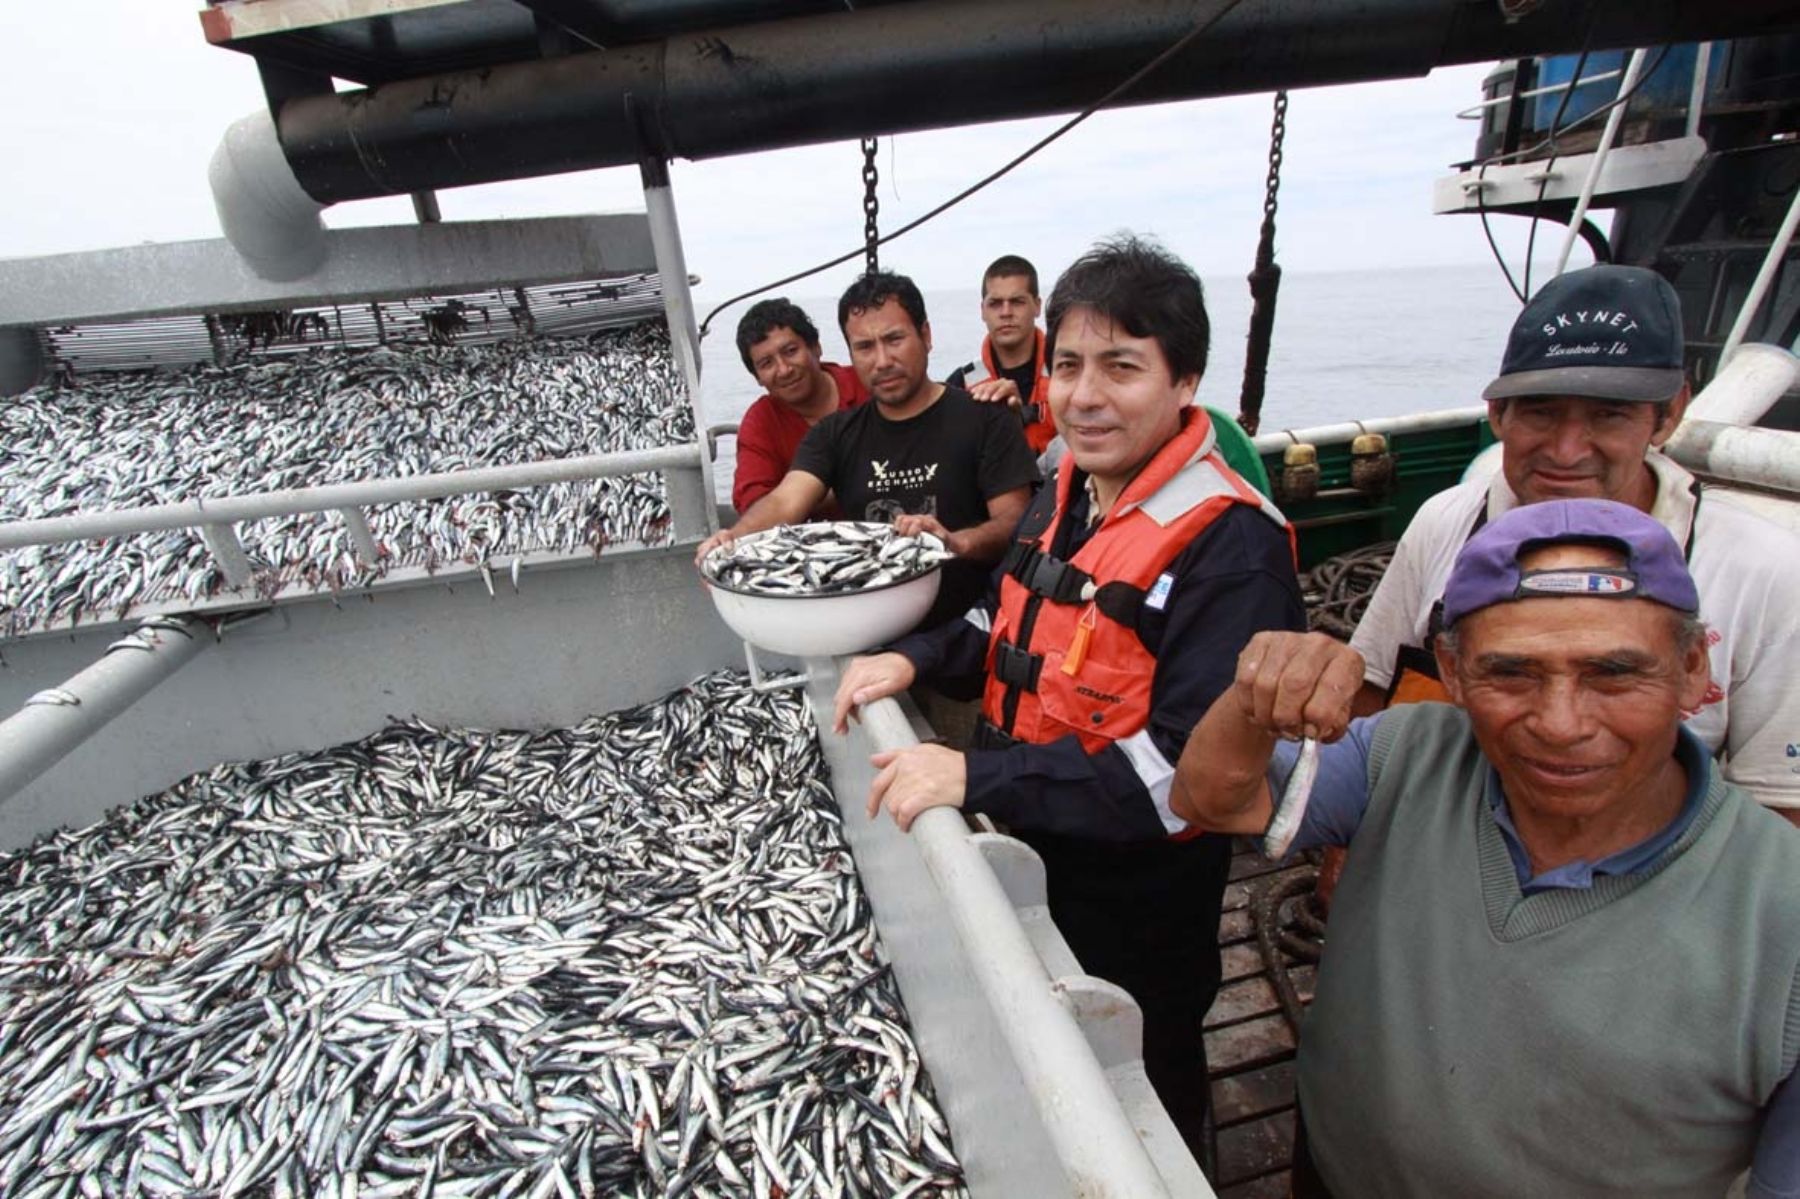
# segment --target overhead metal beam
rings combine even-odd
[[[1088,0],[915,0],[823,15],[763,22],[542,60],[388,83],[362,91],[291,99],[276,114],[281,142],[304,189],[323,203],[635,163],[639,137],[625,114],[628,95],[649,109],[670,156],[694,159],[841,139],[1077,110],[1101,96],[1216,11],[1224,1],[1113,0],[1103,6]],[[1125,102],[1138,103],[1420,75],[1438,66],[1530,54],[1773,33],[1800,28],[1800,11],[1788,0],[1561,0],[1509,24],[1491,0],[1243,0],[1213,29],[1144,82]],[[545,0],[544,8],[564,12],[575,0]]]
[[[329,253],[317,273],[281,283],[259,277],[224,239],[157,244],[30,258],[0,259],[0,326],[51,326],[184,313],[290,308],[355,299],[364,301],[472,291],[524,281],[548,283],[647,273],[657,269],[648,221],[641,213],[499,221],[457,222],[326,231]]]

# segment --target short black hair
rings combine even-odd
[[[1172,253],[1150,241],[1127,234],[1102,241],[1077,259],[1057,280],[1048,304],[1046,323],[1046,358],[1053,356],[1060,323],[1073,307],[1091,308],[1134,337],[1150,337],[1158,343],[1174,380],[1204,375],[1211,335],[1202,284],[1194,271]]]
[[[892,272],[868,272],[855,280],[843,294],[838,305],[838,320],[841,331],[847,332],[847,321],[854,313],[878,309],[891,300],[897,300],[918,329],[922,330],[927,322],[924,300],[918,288],[908,277]]]
[[[998,258],[988,266],[982,277],[982,292],[985,299],[986,286],[992,279],[1006,277],[1024,277],[1028,282],[1029,293],[1035,299],[1039,297],[1039,280],[1037,271],[1033,264],[1021,256],[1008,254]]]
[[[738,324],[736,342],[745,367],[755,374],[751,358],[751,347],[768,337],[778,328],[787,327],[800,336],[805,343],[816,350],[819,345],[819,334],[816,327],[803,310],[784,296],[757,302],[747,311]]]

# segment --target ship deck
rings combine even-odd
[[[1283,1014],[1277,992],[1258,945],[1254,918],[1258,903],[1274,886],[1311,870],[1305,865],[1277,867],[1240,839],[1232,860],[1219,931],[1223,972],[1221,988],[1205,1022],[1205,1038],[1217,1131],[1216,1189],[1220,1199],[1280,1199],[1288,1194],[1294,1127],[1294,1033]],[[1311,1002],[1315,972],[1313,964],[1288,956],[1289,975],[1302,1004]]]

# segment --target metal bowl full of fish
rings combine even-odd
[[[939,539],[928,534],[901,536],[888,524],[842,521],[783,526],[742,537],[715,549],[700,565],[715,606],[724,622],[744,640],[761,649],[796,656],[855,653],[904,634],[918,625],[937,597],[941,564],[951,557]]]

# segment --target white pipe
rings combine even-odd
[[[1073,1015],[1059,998],[1005,891],[971,835],[958,808],[934,808],[921,813],[911,827],[912,838],[953,919],[954,929],[990,1007],[999,1014],[1013,1057],[1076,1195],[1155,1198],[1171,1193]],[[862,729],[878,751],[917,745],[918,741],[899,704],[888,698],[860,708]],[[829,676],[826,660],[807,660],[808,674]]]
[[[1697,136],[1707,89],[1711,55],[1713,42],[1708,41],[1699,43],[1696,49],[1696,58],[1687,117],[1686,136],[1691,137]]]
[[[123,509],[0,524],[0,549],[104,538],[169,529],[198,527],[350,507],[436,498],[452,495],[684,468],[696,468],[706,457],[698,443],[652,449],[293,489],[183,502],[136,509]]]
[[[1671,439],[1664,452],[1691,471],[1728,482],[1745,484],[1781,492],[1800,499],[1800,432],[1748,427],[1711,421],[1684,421],[1677,437]]]
[[[208,165],[208,177],[223,234],[256,274],[270,281],[289,281],[311,275],[324,263],[327,250],[321,213],[325,207],[303,190],[284,154],[270,112],[261,109],[229,125]]]
[[[1740,347],[1709,384],[1694,398],[1685,415],[1686,421],[1706,421],[1743,426],[1753,426],[1800,377],[1800,358],[1781,347],[1759,343],[1750,343]],[[1685,422],[1671,440],[1679,440],[1687,426]]]
[[[1570,218],[1553,277],[1563,273],[1594,195],[1604,164],[1616,137],[1628,104],[1627,99],[1634,89],[1647,52],[1641,48],[1633,51],[1626,68],[1619,92],[1620,99],[1611,110],[1575,208]]]
[[[0,801],[10,798],[176,671],[216,638],[211,629],[197,621],[156,620],[114,643],[102,658],[58,687],[41,693],[0,725]]]
[[[1773,280],[1800,223],[1800,188],[1797,188],[1787,212],[1726,340],[1719,359],[1720,365],[1727,364],[1741,343]]]

